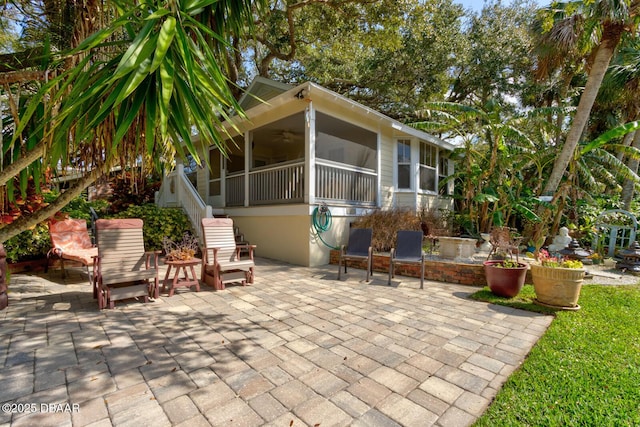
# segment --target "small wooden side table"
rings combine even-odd
[[[188,260],[169,260],[165,259],[164,262],[168,267],[163,283],[163,293],[169,282],[170,272],[173,267],[175,271],[169,291],[169,297],[173,296],[176,288],[181,287],[187,287],[196,286],[196,291],[200,292],[200,285],[194,267],[202,262],[200,258],[195,258]],[[179,277],[182,269],[183,277]],[[191,274],[191,279],[189,276],[189,271]]]

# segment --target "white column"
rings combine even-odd
[[[250,198],[249,189],[249,172],[250,168],[251,146],[251,132],[247,130],[244,134],[245,143],[244,150],[245,155],[244,158],[244,191],[245,195],[244,206],[247,207],[249,206],[249,196]]]
[[[376,205],[379,209],[381,207],[382,191],[381,171],[382,163],[381,156],[382,158],[382,129],[378,126],[377,139],[377,147],[376,152],[377,160],[376,165],[377,171],[377,184]],[[393,147],[397,153],[396,145],[397,143],[395,139],[392,139],[393,143]],[[396,168],[394,166],[394,171]]]
[[[219,149],[218,159],[220,171],[220,193],[221,205],[224,209],[226,206],[226,177],[227,173],[225,157]],[[211,180],[211,172],[209,172],[209,176]],[[212,197],[210,193],[208,197]]]
[[[418,194],[420,187],[420,141],[412,137],[411,142],[411,164],[410,168],[413,178],[412,186],[414,203],[413,209],[417,211],[418,205]]]
[[[311,205],[315,204],[315,188],[316,184],[315,161],[315,147],[316,139],[315,116],[315,110],[311,101],[309,101],[307,109],[305,111],[305,186],[304,203]]]
[[[182,162],[180,162],[176,164],[176,175],[174,178],[174,182],[175,194],[178,205],[181,206],[182,204],[182,198],[180,180],[181,180],[183,175],[184,175],[184,166]]]

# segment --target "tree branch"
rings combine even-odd
[[[5,184],[32,163],[42,157],[46,150],[47,145],[45,140],[41,140],[33,149],[20,156],[18,159],[0,171],[0,186]]]
[[[46,79],[46,71],[12,71],[10,72],[0,72],[0,85],[19,83],[25,82],[36,81],[42,81]]]
[[[48,219],[69,203],[69,202],[82,193],[83,190],[96,181],[97,177],[101,174],[100,170],[96,168],[81,178],[71,187],[63,193],[52,203],[45,207],[34,212],[30,215],[20,217],[15,221],[8,225],[0,229],[0,242],[5,242],[9,239],[34,226],[39,223]]]

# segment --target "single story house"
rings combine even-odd
[[[449,155],[454,146],[438,138],[402,123],[309,81],[294,87],[257,77],[240,101],[247,118],[235,116],[225,125],[231,137],[227,142],[227,156],[222,155],[217,147],[196,139],[209,161],[211,167],[196,168],[195,179],[186,180],[182,165],[167,177],[158,196],[158,203],[165,206],[184,206],[196,225],[203,216],[228,215],[247,240],[257,245],[257,255],[305,266],[323,265],[329,262],[330,247],[346,243],[350,221],[374,209],[408,208],[417,211],[421,208],[451,208],[451,199],[441,196],[441,192],[452,193],[452,184],[439,191],[439,182],[454,171]],[[327,206],[332,218],[331,227],[319,236],[313,221],[314,212],[320,206]]]

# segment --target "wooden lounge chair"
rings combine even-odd
[[[234,232],[233,220],[229,218],[203,218],[202,223],[204,242],[204,247],[202,251],[202,281],[218,290],[225,290],[225,283],[240,282],[244,285],[254,282],[254,253],[255,245],[237,245]],[[248,258],[242,259],[239,254],[243,251],[248,251]]]
[[[150,295],[159,296],[158,259],[160,251],[145,252],[143,234],[143,221],[139,219],[115,219],[109,220],[101,219],[96,221],[96,232],[98,251],[94,264],[94,281],[97,292],[99,309],[105,308],[108,303],[110,308],[115,308],[115,301],[130,298],[143,297],[146,303]]]
[[[420,283],[420,289],[423,289],[424,279],[424,266],[425,256],[422,249],[423,235],[423,231],[414,231],[402,230],[397,232],[396,247],[391,249],[390,257],[388,285],[391,285],[391,280],[395,274],[395,264],[415,264],[420,265],[421,270]]]
[[[341,277],[341,268],[344,263],[344,272],[347,273],[347,261],[351,260],[366,261],[366,281],[368,282],[371,274],[371,277],[373,275],[372,264],[372,245],[371,247],[373,233],[373,229],[365,229],[351,228],[349,234],[349,239],[347,245],[343,245],[340,251],[338,273],[338,281]]]
[[[98,250],[92,243],[88,232],[86,220],[80,219],[71,219],[57,220],[53,219],[49,221],[49,233],[53,248],[48,251],[47,258],[47,263],[45,267],[45,272],[48,271],[49,263],[52,258],[56,257],[60,259],[62,274],[66,278],[65,260],[75,261],[80,263],[86,268],[91,281],[91,273],[88,267],[92,265],[94,257],[98,255]]]

